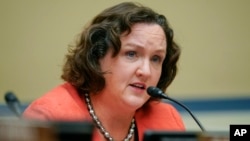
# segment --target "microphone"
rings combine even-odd
[[[22,113],[21,110],[20,106],[21,107],[20,103],[18,99],[15,95],[15,94],[11,92],[7,92],[5,95],[5,100],[8,106],[11,110],[13,112],[17,115],[15,116],[21,117]]]
[[[196,123],[204,133],[205,129],[204,128],[198,120],[193,114],[186,106],[179,102],[169,97],[160,89],[156,87],[151,86],[147,88],[147,93],[151,96],[155,98],[160,98],[167,99],[171,101],[176,103],[185,109],[192,117],[195,121]]]

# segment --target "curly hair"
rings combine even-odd
[[[134,24],[139,23],[157,24],[161,26],[166,36],[167,42],[167,53],[162,65],[162,72],[157,87],[164,91],[171,83],[174,79],[176,75],[177,71],[177,62],[179,58],[180,54],[180,49],[178,45],[173,41],[173,30],[169,26],[168,22],[164,15],[159,14],[154,11],[150,8],[141,5],[141,4],[129,2],[124,2],[109,8],[105,10],[95,17],[91,22],[84,30],[81,34],[79,40],[75,46],[71,46],[66,57],[66,61],[63,68],[63,72],[61,76],[62,79],[72,84],[80,93],[85,92],[92,92],[94,93],[102,90],[105,86],[105,80],[103,75],[108,72],[103,72],[100,67],[99,60],[105,56],[108,50],[113,49],[113,58],[119,53],[121,47],[121,43],[120,38],[121,34],[125,32],[129,34],[131,32],[131,28]]]

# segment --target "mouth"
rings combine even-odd
[[[129,85],[135,88],[142,89],[140,90],[145,90],[146,88],[145,84],[135,83],[133,84],[131,84]]]

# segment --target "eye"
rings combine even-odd
[[[126,56],[130,59],[132,59],[136,57],[136,52],[134,51],[128,51],[127,53],[126,51]]]
[[[162,58],[160,56],[154,55],[156,56],[153,56],[151,60],[156,63],[161,63],[162,62]]]

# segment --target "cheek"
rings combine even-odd
[[[110,66],[109,61],[105,58],[99,61],[100,63],[100,65],[101,71],[106,72],[106,71],[110,71]]]
[[[153,78],[155,83],[157,84],[159,82],[161,75],[161,68],[156,70],[151,74],[154,74]]]
[[[102,67],[102,69],[107,73],[104,76],[105,79],[107,83],[112,83],[112,85],[122,83],[120,82],[126,80],[128,73],[129,67],[123,67],[125,66],[121,64],[123,63],[112,62],[114,63],[110,63],[109,65],[105,64]]]

